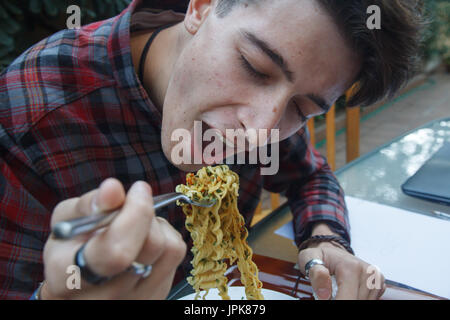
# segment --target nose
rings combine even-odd
[[[244,125],[246,133],[246,137],[251,147],[261,147],[272,141],[274,136],[281,137],[281,132],[280,123],[285,114],[286,109],[291,97],[284,93],[274,94],[273,92],[270,94],[261,95],[259,99],[254,99],[248,107],[244,109],[240,116],[240,122]],[[274,131],[277,131],[275,136]]]

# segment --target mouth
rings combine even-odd
[[[202,158],[204,163],[209,165],[221,163],[226,156],[226,146],[230,144],[219,129],[216,128],[203,121],[202,124]],[[211,140],[205,139],[207,131],[209,133],[208,136]],[[215,148],[208,147],[214,142]]]
[[[224,159],[231,157],[238,153],[248,151],[248,144],[245,138],[243,139],[244,145],[239,144],[238,134],[226,134],[231,132],[227,129],[224,133],[224,130],[221,130],[204,121],[198,121],[201,125],[201,132],[197,124],[197,131],[194,124],[194,139],[192,145],[192,151],[197,152],[197,156],[193,154],[195,159],[200,159],[199,155],[201,155],[202,163],[209,165],[222,163]],[[197,136],[201,133],[201,137]]]
[[[205,123],[208,128],[207,130],[210,129],[214,132],[214,137],[215,137],[221,142],[222,142],[223,147],[226,148],[226,147],[231,148],[234,150],[236,146],[235,141],[232,141],[228,139],[224,133],[220,130],[209,125]]]

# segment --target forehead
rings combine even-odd
[[[283,0],[271,1],[265,0],[252,2],[249,6],[238,5],[224,18],[227,22],[222,27],[222,31],[227,30],[232,34],[239,35],[242,29],[252,32],[271,46],[285,59],[292,71],[298,75],[299,82],[304,80],[303,76],[313,77],[308,80],[313,87],[327,88],[330,95],[334,92],[339,94],[351,85],[359,69],[358,56],[350,47],[342,36],[339,29],[331,17],[320,5],[316,0]],[[234,21],[231,25],[229,21]]]

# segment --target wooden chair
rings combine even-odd
[[[353,107],[351,108],[346,108],[346,162],[349,162],[359,157],[360,149],[360,107]],[[334,104],[326,115],[326,154],[329,165],[333,171],[336,169],[336,151],[335,140],[336,136],[335,115],[335,106]],[[270,193],[270,209],[262,209],[262,201],[259,203],[252,221],[252,225],[258,222],[268,214],[280,206],[280,195],[275,193]],[[310,133],[310,141],[314,146],[316,143],[314,119],[310,119],[307,123],[308,129]],[[348,100],[352,93],[354,86],[346,92],[346,99]]]

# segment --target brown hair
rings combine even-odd
[[[357,84],[350,99],[347,103],[348,106],[370,105],[384,98],[393,96],[399,89],[403,87],[416,71],[420,44],[421,30],[423,25],[422,14],[422,1],[416,0],[316,0],[333,19],[350,45],[362,59],[362,68],[356,80]],[[218,0],[216,14],[220,17],[226,16],[236,4],[248,4],[258,2],[258,0]],[[372,5],[377,5],[381,12],[381,29],[368,29],[367,24],[367,8]]]

